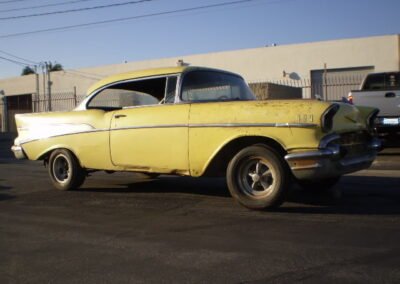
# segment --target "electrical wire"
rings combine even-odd
[[[60,31],[64,31],[72,29],[76,29],[86,27],[97,25],[104,24],[140,19],[159,16],[165,15],[169,15],[178,13],[194,11],[202,10],[219,7],[229,6],[257,1],[261,0],[239,0],[237,1],[232,1],[215,4],[186,8],[167,11],[154,13],[135,16],[129,17],[119,18],[107,20],[92,22],[81,24],[65,26],[58,27],[24,32],[10,34],[0,35],[0,38],[8,38],[17,37],[34,34],[49,32]]]
[[[75,0],[73,1],[68,1],[57,3],[48,4],[42,5],[31,6],[25,7],[8,9],[4,10],[0,10],[0,13],[10,12],[35,9],[50,7],[60,6],[70,4],[74,4],[83,2],[94,1],[99,1],[97,0]]]
[[[63,70],[66,75],[71,75],[78,76],[86,78],[93,80],[98,80],[104,78],[104,76],[100,76],[95,74],[85,73],[87,72],[81,72],[77,70],[71,69],[66,69],[68,70]],[[69,73],[71,74],[68,74]],[[87,74],[89,75],[86,75]]]
[[[34,65],[24,63],[22,62],[11,59],[4,57],[0,56],[0,59],[2,59],[18,65],[25,67],[29,66],[33,66]]]
[[[0,1],[0,4],[12,3],[17,2],[30,1],[28,0],[8,0],[6,1]]]
[[[38,62],[34,62],[34,61],[23,58],[12,54],[4,51],[0,50],[0,53],[3,53],[4,54],[20,60],[25,61],[36,65],[40,65],[39,64]]]
[[[151,2],[156,0],[138,0],[136,1],[132,1],[102,5],[80,8],[50,12],[41,13],[25,15],[14,16],[4,17],[0,17],[0,20],[13,20],[15,19],[26,18],[44,16],[59,14],[63,14],[77,12],[87,11],[91,10],[100,9],[110,8],[124,6],[129,5],[138,4],[146,2]]]

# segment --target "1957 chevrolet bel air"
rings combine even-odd
[[[239,203],[249,208],[258,209],[276,207],[283,202],[290,183],[294,180],[304,186],[317,186],[323,189],[333,185],[344,174],[367,168],[371,165],[380,147],[380,141],[373,136],[373,122],[377,112],[375,108],[357,107],[347,104],[324,102],[312,100],[291,100],[257,101],[242,77],[226,71],[196,67],[175,67],[120,74],[102,80],[90,88],[87,96],[74,111],[16,115],[18,135],[12,148],[17,158],[27,158],[31,160],[44,160],[52,182],[57,189],[66,190],[80,187],[89,172],[97,170],[114,171],[128,171],[152,174],[168,174],[194,176],[226,176],[230,193]]]

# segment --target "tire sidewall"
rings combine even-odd
[[[75,156],[69,150],[63,149],[57,149],[52,152],[49,159],[48,170],[51,181],[54,187],[62,191],[74,189],[78,188],[83,182],[85,178],[84,170],[83,170]],[[68,163],[69,170],[69,174],[68,178],[65,182],[61,182],[55,177],[54,168],[54,164],[56,160],[62,158]]]
[[[250,209],[258,209],[275,208],[282,204],[286,195],[289,182],[289,171],[285,166],[285,162],[276,151],[270,148],[258,145],[254,146],[246,147],[236,154],[230,162],[227,169],[227,182],[230,193],[239,203]],[[274,182],[274,186],[269,193],[262,197],[256,198],[246,193],[244,189],[240,187],[238,172],[243,162],[253,158],[268,161],[269,164],[275,172]]]

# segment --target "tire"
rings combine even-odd
[[[342,176],[336,176],[338,177],[334,177],[316,180],[297,180],[298,185],[303,189],[309,191],[322,192],[326,192],[331,190],[339,181],[341,177]]]
[[[50,178],[54,187],[58,189],[63,191],[67,190],[76,189],[80,187],[83,183],[86,177],[86,172],[80,165],[76,157],[69,150],[63,149],[57,149],[52,152],[49,159],[48,169]]]
[[[259,145],[254,145],[243,149],[235,155],[228,165],[227,172],[227,182],[228,188],[232,196],[242,205],[251,209],[267,209],[279,207],[283,203],[290,184],[290,172],[285,162],[275,150]]]

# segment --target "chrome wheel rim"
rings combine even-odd
[[[61,155],[56,156],[54,160],[52,169],[54,178],[58,183],[63,184],[69,181],[71,174],[71,166],[69,160],[64,155],[60,154]]]
[[[253,157],[246,160],[242,164],[239,168],[238,175],[240,186],[245,194],[254,198],[262,198],[270,194],[274,190],[276,182],[276,172],[274,168],[269,161],[262,158]]]

